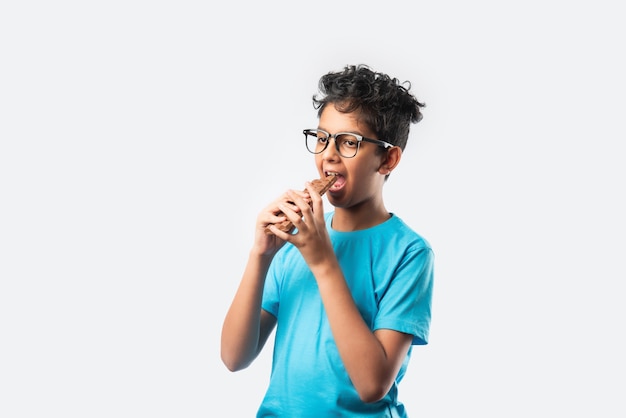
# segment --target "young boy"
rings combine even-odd
[[[313,96],[314,107],[318,110],[319,128],[304,130],[307,149],[313,154],[320,178],[332,173],[338,178],[326,195],[334,210],[325,214],[322,199],[307,181],[305,191],[289,190],[261,211],[257,217],[255,237],[240,284],[223,324],[220,355],[228,370],[235,371],[246,368],[257,356],[276,326],[272,371],[268,388],[256,417],[407,417],[406,411],[398,396],[398,385],[405,373],[413,345],[428,344],[433,280],[433,252],[428,242],[409,227],[395,214],[388,211],[383,203],[383,185],[400,161],[409,133],[410,124],[420,122],[423,105],[409,91],[409,85],[360,65],[346,67],[341,71],[322,76],[319,83],[320,95]],[[290,219],[296,228],[289,233],[279,230],[274,224]]]

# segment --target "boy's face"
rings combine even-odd
[[[361,142],[356,156],[349,158],[342,157],[336,150],[334,139],[330,139],[331,144],[321,153],[315,155],[315,161],[320,177],[331,171],[338,174],[338,179],[328,192],[327,196],[329,203],[338,208],[349,208],[357,205],[378,204],[382,198],[382,190],[385,176],[381,168],[384,164],[386,153],[381,153],[375,143]],[[379,139],[364,123],[360,122],[358,113],[342,113],[336,110],[333,104],[328,104],[324,109],[320,117],[318,128],[333,134],[337,132],[350,132],[374,139]]]

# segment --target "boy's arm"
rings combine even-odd
[[[338,264],[317,267],[313,272],[316,278],[324,306],[339,353],[350,378],[363,402],[374,402],[383,398],[388,392],[394,382],[413,340],[412,335],[386,329],[382,329],[372,332],[366,324],[357,308]]]
[[[235,371],[246,368],[257,356],[263,347],[276,323],[276,318],[261,308],[265,278],[272,260],[277,251],[284,245],[285,241],[271,234],[265,232],[268,225],[282,222],[286,220],[285,216],[280,213],[279,205],[298,210],[288,199],[288,195],[284,194],[261,211],[257,218],[254,242],[240,283],[223,323],[221,339],[221,357],[228,370]]]
[[[251,253],[241,281],[231,305],[224,320],[221,337],[221,359],[230,371],[237,371],[248,367],[257,356],[263,347],[276,323],[276,318],[261,308],[264,281],[272,257]]]

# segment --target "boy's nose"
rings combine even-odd
[[[332,137],[331,137],[326,148],[322,153],[322,158],[325,160],[334,160],[338,158],[339,158],[339,153],[337,149],[337,145],[336,138]]]

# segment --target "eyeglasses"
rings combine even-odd
[[[338,153],[345,158],[353,158],[357,153],[362,141],[373,143],[386,149],[393,147],[390,143],[380,140],[367,138],[357,134],[348,132],[339,132],[332,134],[320,129],[307,129],[303,131],[305,138],[305,143],[308,151],[314,154],[319,154],[326,150],[331,138],[335,138],[335,146]]]

